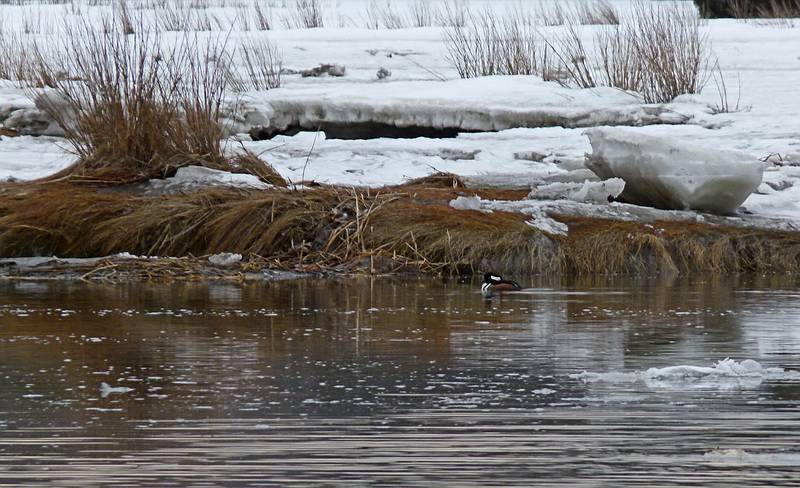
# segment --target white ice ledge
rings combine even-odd
[[[612,88],[571,89],[533,76],[494,76],[471,79],[443,81],[407,81],[388,83],[366,83],[332,84],[275,89],[264,93],[251,93],[241,99],[249,114],[240,120],[240,130],[259,125],[268,131],[281,131],[290,128],[313,130],[323,124],[384,124],[396,127],[420,127],[469,131],[497,131],[513,128],[560,127],[571,128],[604,125],[638,126],[656,124],[683,124],[691,122],[692,115],[701,112],[708,107],[694,107],[685,111],[685,105],[646,105],[637,95]]]

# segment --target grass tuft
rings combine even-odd
[[[229,165],[221,146],[224,132],[220,122],[224,96],[231,82],[231,63],[223,37],[201,42],[196,35],[185,33],[169,48],[163,47],[161,31],[139,22],[131,35],[113,18],[98,29],[84,21],[65,24],[65,33],[56,43],[33,41],[25,66],[32,85],[29,89],[38,106],[44,110],[59,124],[78,159],[74,165],[54,177],[96,183],[120,184],[170,176],[180,166],[199,165],[223,169]],[[35,86],[48,86],[48,91],[39,90]]]

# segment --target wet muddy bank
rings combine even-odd
[[[324,273],[301,273],[284,270],[272,269],[266,266],[264,262],[255,258],[224,265],[215,264],[207,257],[143,257],[121,254],[95,258],[68,258],[46,257],[0,258],[0,281],[76,281],[115,284],[115,283],[142,282],[271,282],[324,276]]]

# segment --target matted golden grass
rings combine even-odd
[[[84,185],[39,182],[5,186],[0,209],[0,254],[8,256],[45,255],[87,257],[126,252],[139,255],[180,256],[232,252],[266,257],[275,267],[308,270],[361,266],[365,258],[381,258],[383,270],[418,268],[431,271],[472,271],[486,267],[532,272],[543,266],[541,252],[547,247],[536,243],[548,239],[524,223],[525,218],[517,214],[468,212],[451,209],[446,203],[456,195],[453,189],[426,187],[417,182],[407,187],[393,187],[382,191],[324,186],[300,191],[285,189],[260,190],[208,189],[187,194],[152,197],[138,196],[114,189],[91,188]]]
[[[98,188],[66,183],[7,184],[0,188],[0,256],[55,255],[66,257],[101,256],[123,252],[140,255],[197,256],[229,251],[259,257],[271,267],[307,271],[350,271],[366,269],[387,272],[412,269],[440,273],[492,271],[520,275],[540,273],[568,273],[578,275],[597,275],[717,272],[799,273],[800,269],[800,233],[720,227],[697,223],[675,222],[642,223],[572,217],[555,217],[570,226],[568,236],[549,236],[526,224],[527,215],[503,212],[485,213],[452,209],[447,203],[458,194],[479,194],[486,198],[502,196],[503,190],[469,190],[439,178],[433,183],[420,182],[380,190],[323,186],[299,191],[283,188],[252,190],[210,188],[186,194],[152,197],[138,196],[118,189]]]
[[[560,217],[570,228],[569,237],[565,239],[566,270],[578,274],[638,274],[707,272],[716,273],[758,272],[763,273],[800,273],[800,233],[716,226],[707,224],[671,221],[658,221],[643,223],[572,217]]]

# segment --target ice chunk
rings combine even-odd
[[[616,198],[622,193],[625,187],[625,181],[619,178],[613,178],[605,181],[585,181],[582,183],[571,183],[557,182],[540,186],[532,190],[528,197],[532,199],[563,200],[569,200],[588,203],[609,203],[609,197]]]
[[[455,209],[462,210],[470,210],[479,211],[485,213],[492,213],[492,210],[482,208],[482,199],[478,196],[464,197],[466,196],[460,196],[455,199],[449,202],[449,206]]]
[[[230,253],[220,253],[209,256],[208,260],[210,264],[220,267],[230,267],[242,261],[242,255],[237,253],[238,254]]]
[[[743,153],[702,146],[693,143],[643,134],[633,129],[615,128],[595,128],[587,131],[593,151],[587,158],[587,166],[601,178],[622,178],[626,184],[620,196],[625,202],[665,209],[680,210],[698,210],[724,214],[733,213],[761,183],[763,174],[763,163]]]
[[[324,75],[328,75],[334,77],[341,77],[345,75],[346,70],[345,66],[337,64],[320,64],[319,66],[299,71],[302,77],[319,77]]]
[[[611,372],[601,373],[585,371],[581,373],[568,375],[572,378],[591,383],[597,382],[610,383],[629,383],[642,382],[652,388],[667,388],[682,387],[688,385],[722,388],[733,387],[756,387],[764,380],[800,380],[800,373],[796,371],[788,371],[778,367],[766,368],[756,361],[749,359],[738,362],[730,358],[726,358],[709,367],[686,365],[669,366],[662,368],[650,368],[645,371],[623,372]]]
[[[111,387],[108,383],[102,382],[100,385],[100,393],[102,398],[106,398],[109,394],[122,394],[127,393],[133,391],[133,389],[128,387]]]

